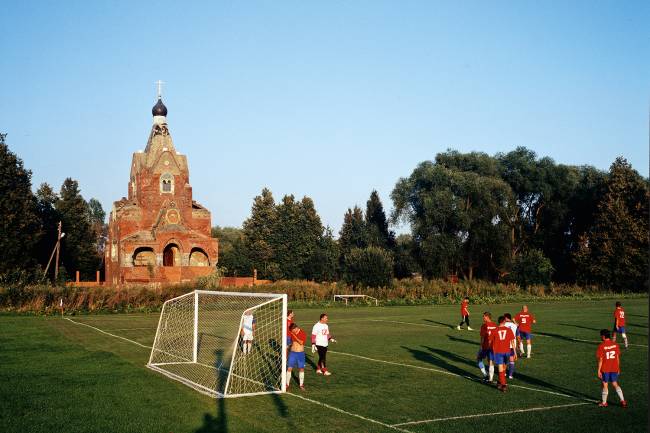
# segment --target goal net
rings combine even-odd
[[[149,361],[146,366],[212,397],[231,397],[283,392],[285,388],[284,375],[286,364],[286,310],[287,294],[248,293],[195,290],[195,291],[166,301],[163,305]]]

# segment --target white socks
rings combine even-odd
[[[249,343],[244,342],[243,347],[243,354],[247,354],[250,353],[252,344],[247,344]]]
[[[604,388],[602,391],[601,395],[602,397],[602,403],[606,404],[607,403],[608,393],[608,389]]]
[[[524,348],[523,343],[524,342],[520,341],[519,346],[520,353],[524,354],[522,353],[524,353]]]
[[[304,371],[300,371],[299,374],[299,382],[300,386],[303,386],[304,384]]]
[[[624,342],[626,348],[628,348],[628,342],[626,334],[622,334],[622,335]]]
[[[618,395],[621,401],[624,401],[624,397],[623,394],[622,389],[621,387],[617,387],[616,389],[615,387],[616,392]]]
[[[494,365],[490,365],[489,368],[489,380],[490,382],[493,381],[495,368],[494,369]]]
[[[527,344],[527,357],[530,358],[531,354],[531,350],[532,346],[531,344]],[[523,353],[523,350],[522,351]]]

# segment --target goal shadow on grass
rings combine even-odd
[[[193,433],[228,433],[228,421],[226,403],[228,398],[216,398],[216,412],[215,416],[209,413],[204,414],[202,426]],[[294,430],[295,425],[289,417],[289,413],[288,408],[278,393],[272,393],[268,395],[271,399],[279,415],[287,420],[288,431]],[[226,384],[228,374],[223,369],[216,367],[215,370],[216,387],[219,389]],[[223,350],[215,350],[215,366],[222,365],[224,359]],[[276,341],[271,339],[267,343],[276,350],[282,347]],[[265,362],[272,363],[272,361],[265,356],[263,356]],[[262,395],[255,397],[239,397],[242,398],[264,398]],[[267,388],[271,385],[267,383]]]
[[[470,372],[449,362],[451,361],[467,365],[475,369],[478,368],[476,362],[472,360],[448,351],[427,346],[421,346],[427,351],[402,346],[402,348],[407,349],[412,355],[417,360],[428,363],[448,372],[461,376],[466,379],[474,381],[481,382],[482,378],[477,375]],[[523,383],[583,400],[592,400],[592,396],[575,390],[556,385],[528,375],[517,372],[515,372],[516,381]]]

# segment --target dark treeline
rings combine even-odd
[[[391,195],[393,207],[390,223],[407,222],[412,234],[395,236],[376,191],[371,192],[364,211],[356,206],[346,211],[337,241],[329,228],[323,227],[311,199],[304,197],[300,202],[287,195],[277,205],[267,188],[254,201],[250,218],[245,221],[242,229],[216,227],[212,233],[221,239],[220,263],[229,274],[250,275],[252,268],[258,269],[260,278],[279,279],[343,280],[354,285],[377,286],[391,285],[392,279],[421,275],[426,278],[447,278],[453,275],[466,280],[480,279],[522,285],[558,283],[592,285],[608,290],[648,290],[648,217],[649,183],[623,158],[617,158],[606,172],[587,166],[569,166],[555,163],[551,158],[539,158],[531,150],[521,147],[511,152],[491,156],[484,153],[448,151],[418,165],[408,177],[399,179]]]
[[[228,275],[250,276],[254,268],[261,279],[302,279],[318,281],[343,281],[354,286],[389,287],[394,279],[411,277],[476,279],[522,285],[561,283],[595,286],[607,290],[647,291],[648,287],[649,208],[650,184],[623,158],[617,158],[607,172],[588,166],[569,166],[555,163],[552,159],[539,157],[524,147],[491,156],[485,153],[448,151],[418,165],[409,176],[399,179],[391,194],[393,209],[389,219],[376,191],[371,192],[364,209],[355,206],[346,210],[337,239],[329,227],[324,227],[311,198],[286,195],[278,203],[267,188],[254,200],[250,216],[240,228],[213,228],[213,236],[220,238],[220,265]],[[102,268],[105,213],[97,199],[83,199],[77,182],[68,177],[57,194],[46,182],[32,193],[31,173],[5,143],[5,135],[0,133],[0,282],[34,282],[52,278],[53,266],[42,275],[56,241],[58,221],[66,234],[62,241],[60,279],[71,278],[78,269],[83,279],[94,279],[95,271]],[[391,226],[403,222],[408,223],[412,233],[396,236]]]
[[[31,171],[24,168],[22,160],[10,151],[5,141],[6,134],[0,134],[0,217],[3,221],[0,225],[0,282],[6,284],[15,284],[34,283],[46,280],[52,280],[54,273],[54,259],[46,276],[44,272],[57,240],[59,221],[65,234],[61,241],[60,254],[59,281],[74,278],[74,272],[79,270],[82,278],[94,280],[96,270],[100,269],[102,256],[105,214],[99,201],[92,199],[86,201],[81,195],[78,182],[69,178],[65,179],[58,194],[46,183],[41,184],[36,193],[32,192]]]

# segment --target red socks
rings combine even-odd
[[[506,385],[506,380],[505,371],[499,371],[499,381],[502,385]]]

